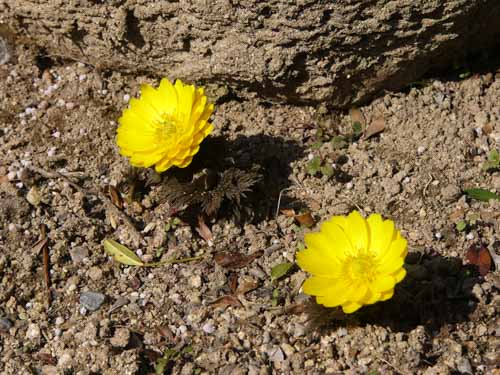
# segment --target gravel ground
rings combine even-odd
[[[166,373],[183,374],[498,374],[499,273],[493,269],[481,276],[466,260],[470,246],[481,245],[493,254],[500,251],[500,201],[481,202],[465,197],[463,189],[479,186],[500,193],[500,170],[483,168],[490,151],[500,148],[500,74],[493,70],[462,80],[435,80],[405,93],[388,94],[353,113],[332,113],[323,108],[297,107],[263,102],[258,98],[244,101],[224,87],[208,88],[217,104],[213,118],[214,136],[226,142],[227,157],[241,164],[255,163],[266,177],[243,206],[252,216],[242,221],[225,214],[206,222],[214,239],[205,240],[188,220],[174,220],[176,209],[161,199],[162,183],[142,187],[131,201],[121,189],[132,179],[126,159],[119,156],[114,140],[118,116],[142,82],[158,82],[150,77],[125,76],[115,72],[103,72],[80,63],[51,60],[26,47],[18,46],[10,61],[0,66],[0,369],[2,374],[149,374],[164,364]],[[293,260],[307,229],[294,218],[291,210],[311,212],[316,224],[334,214],[346,214],[357,208],[366,215],[375,211],[394,220],[409,242],[408,275],[392,300],[366,308],[350,316],[316,306],[300,290],[306,274],[295,267],[278,281],[271,278],[272,267]],[[134,250],[145,261],[199,256],[197,261],[152,268],[121,266],[106,255],[101,242],[112,238]],[[351,139],[353,120],[386,126],[382,132],[367,139]],[[120,210],[109,205],[109,184],[124,197]],[[240,253],[240,264],[225,265],[219,260],[231,252]],[[46,288],[43,253],[48,252],[50,292]],[[141,172],[134,180],[144,185],[149,173]],[[39,243],[45,229],[47,242]]]

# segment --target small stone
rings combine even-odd
[[[88,275],[92,280],[97,281],[101,279],[102,279],[103,275],[102,269],[96,266],[94,266],[90,268],[88,272]]]
[[[457,362],[457,370],[462,374],[473,374],[472,369],[470,362],[467,358],[463,358]]]
[[[67,104],[66,102],[66,106],[65,104],[67,110],[73,110],[75,108],[75,104],[72,102],[68,102]]]
[[[0,318],[0,332],[5,333],[9,331],[13,326],[13,323],[7,318]]]
[[[130,99],[130,95],[129,94],[125,94],[123,97],[123,101],[126,103],[128,103]]]
[[[56,366],[46,365],[41,368],[41,374],[44,375],[56,375],[60,374]]]
[[[472,240],[474,239],[474,235],[471,231],[471,233],[469,233],[466,235],[466,239],[468,240]]]
[[[96,311],[101,306],[105,299],[105,295],[101,293],[93,292],[83,292],[80,296],[80,303],[83,307],[89,311]]]
[[[284,343],[280,345],[282,346],[281,347],[287,357],[289,357],[294,354],[295,350],[290,344]]]
[[[70,255],[73,262],[75,264],[81,263],[83,260],[89,256],[89,253],[87,248],[83,246],[79,246],[71,249],[70,250]]]
[[[267,353],[269,357],[269,360],[273,362],[280,362],[284,361],[284,354],[280,347],[274,347]]]
[[[461,190],[456,185],[452,184],[447,185],[441,189],[441,194],[444,200],[449,201],[451,201],[457,199],[461,194]]]
[[[28,327],[26,334],[26,339],[31,340],[36,340],[40,338],[41,332],[39,327],[37,324],[31,323]]]
[[[87,77],[86,74],[81,74],[79,77],[79,81],[85,81]]]
[[[55,324],[58,325],[62,325],[64,322],[65,321],[64,318],[60,317],[57,317],[55,320]]]
[[[196,289],[200,288],[202,284],[202,280],[200,276],[199,275],[195,275],[189,278],[189,285]]]
[[[210,322],[206,322],[202,327],[202,329],[205,333],[209,334],[212,334],[216,329],[214,325]]]
[[[40,205],[41,200],[41,196],[39,191],[37,187],[33,185],[27,194],[26,198],[28,202],[32,205],[36,207],[36,206]]]
[[[126,328],[120,328],[116,330],[114,335],[110,340],[111,345],[115,347],[120,347],[122,348],[127,346],[129,342],[130,338],[130,331]]]
[[[419,146],[417,149],[417,154],[421,155],[422,154],[424,153],[426,149],[425,146]]]

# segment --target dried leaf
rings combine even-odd
[[[36,354],[37,359],[47,365],[56,365],[57,363],[57,359],[49,353],[41,352],[40,352]]]
[[[490,123],[485,123],[487,124],[483,125],[482,130],[486,135],[488,135],[492,133],[493,131],[493,125]]]
[[[142,262],[140,258],[132,251],[126,247],[113,240],[106,239],[103,243],[106,253],[114,258],[117,262],[128,265],[137,266],[144,266],[144,262]]]
[[[308,228],[309,228],[315,225],[315,221],[313,217],[312,216],[311,212],[306,212],[302,214],[300,214],[295,216],[295,218],[299,224]]]
[[[466,254],[466,259],[472,264],[478,267],[480,275],[484,276],[490,271],[492,262],[491,256],[487,248],[483,245],[472,245],[468,250]]]
[[[352,108],[349,110],[349,114],[351,118],[351,122],[354,127],[354,124],[359,123],[361,126],[361,130],[365,129],[366,127],[366,120],[362,112],[357,108]]]
[[[271,278],[272,280],[276,280],[286,275],[290,269],[291,269],[294,264],[290,262],[284,262],[286,263],[282,263],[275,266],[271,269]]]
[[[40,239],[33,247],[33,251],[35,254],[39,254],[40,252],[45,246],[48,242],[48,238],[45,237],[45,238]]]
[[[236,294],[239,295],[243,295],[255,289],[259,286],[259,283],[257,281],[253,280],[244,280],[244,281],[240,283],[236,291]]]
[[[500,196],[488,190],[479,188],[475,188],[473,189],[465,189],[464,191],[467,196],[473,199],[479,200],[480,201],[487,202],[491,199],[500,200]]]
[[[117,208],[122,209],[123,207],[123,202],[118,192],[114,186],[110,185],[108,185],[108,193],[110,198],[112,202]]]
[[[167,326],[160,326],[156,327],[157,332],[163,337],[167,339],[172,342],[176,341],[175,340],[175,337],[173,333],[169,327]]]
[[[227,268],[242,268],[250,263],[256,258],[262,255],[264,251],[258,251],[253,254],[249,255],[245,255],[240,253],[221,253],[215,254],[214,258],[217,264],[218,264],[222,267]]]
[[[209,303],[211,305],[217,307],[227,307],[225,306],[241,307],[242,305],[241,303],[235,296],[231,295],[225,295]]]
[[[381,132],[385,129],[385,119],[383,118],[375,118],[377,119],[373,120],[365,131],[364,135],[364,139],[367,139]]]
[[[211,231],[205,223],[203,216],[199,215],[198,218],[198,227],[195,228],[197,232],[207,243],[210,247],[213,246],[213,235]]]
[[[229,286],[230,289],[233,294],[236,293],[237,288],[238,284],[238,277],[235,273],[231,273],[228,278],[228,282]]]
[[[296,215],[295,210],[291,209],[288,209],[284,208],[279,211],[287,217],[294,217]]]

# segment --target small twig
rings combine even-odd
[[[52,179],[55,178],[60,178],[67,182],[71,186],[80,192],[86,195],[92,195],[102,200],[105,204],[109,210],[110,210],[122,219],[123,222],[127,225],[134,236],[135,236],[139,243],[144,243],[144,239],[140,233],[135,227],[131,220],[126,213],[122,211],[114,205],[110,198],[103,194],[98,191],[93,190],[84,188],[70,180],[68,175],[58,172],[51,172],[35,166],[30,165],[27,168],[40,175],[46,178]]]
[[[388,365],[394,370],[398,373],[402,375],[406,375],[409,374],[401,370],[396,367],[391,363],[383,358],[379,357],[378,359]]]
[[[41,240],[43,244],[41,248],[42,249],[43,263],[44,275],[47,297],[47,307],[50,308],[51,302],[51,293],[50,288],[51,284],[50,279],[50,263],[48,243],[47,235],[46,230],[46,226],[43,224],[40,225]]]
[[[428,173],[430,174],[428,174],[430,178],[429,180],[424,187],[423,192],[423,196],[426,197],[427,193],[428,186],[431,184],[434,179],[432,175],[432,174]]]
[[[287,187],[289,188],[285,188],[280,191],[278,199],[276,211],[275,216],[275,220],[279,216],[281,201],[283,193],[287,191],[291,190],[295,187]]]
[[[146,263],[142,266],[147,267],[159,267],[164,265],[186,263],[204,259],[206,257],[203,255],[201,256],[190,257],[184,258],[174,259],[170,259],[163,261],[148,263]]]

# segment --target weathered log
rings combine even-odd
[[[52,54],[65,56],[91,64],[99,68],[145,73],[183,79],[189,82],[212,83],[238,88],[239,92],[256,93],[265,97],[300,103],[326,103],[340,108],[365,100],[383,89],[398,89],[417,79],[432,67],[448,63],[467,52],[490,46],[500,35],[500,0],[288,0],[182,0],[178,1],[120,0],[0,0],[0,20],[20,35],[25,35]]]

